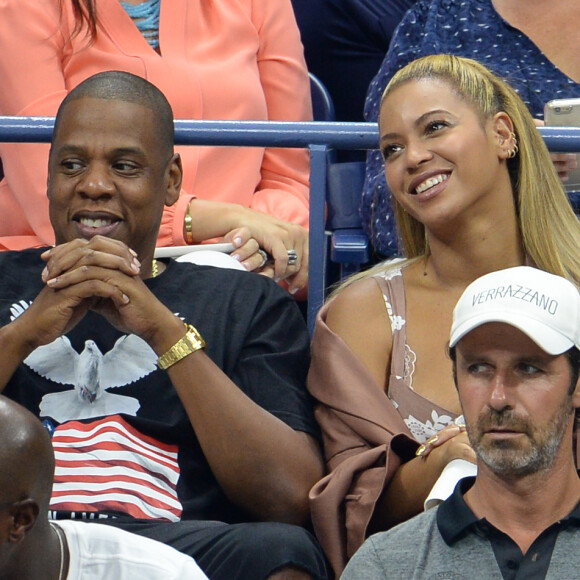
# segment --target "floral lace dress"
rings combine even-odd
[[[393,339],[391,370],[387,394],[389,398],[404,420],[411,433],[419,443],[423,443],[432,436],[448,425],[454,423],[459,415],[440,407],[414,391],[412,384],[416,358],[414,351],[410,348],[406,341],[406,315],[404,282],[401,268],[394,268],[374,277],[381,289],[391,323]]]

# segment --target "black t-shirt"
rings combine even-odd
[[[36,350],[20,365],[3,393],[38,415],[54,438],[56,469],[52,508],[60,511],[126,513],[138,518],[166,519],[209,519],[230,522],[247,521],[249,517],[231,504],[219,487],[202,452],[185,411],[165,371],[157,369],[155,352],[140,338],[120,333],[98,314],[90,312],[68,335]],[[166,270],[157,278],[146,280],[147,286],[172,312],[197,328],[207,344],[207,354],[250,399],[293,428],[319,436],[305,382],[309,361],[309,339],[305,324],[293,299],[269,279],[250,273],[169,261]],[[42,288],[41,273],[45,263],[39,257],[42,250],[0,253],[0,325],[4,325],[28,307]]]

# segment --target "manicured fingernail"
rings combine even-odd
[[[130,253],[135,257],[138,255],[137,252],[130,248],[129,249]]]
[[[46,283],[48,286],[52,286],[56,284],[58,281],[58,277],[51,279],[46,282]]]
[[[241,260],[240,255],[236,254],[232,254],[232,256],[235,260],[239,261]]]
[[[422,444],[417,449],[415,454],[417,457],[421,457],[424,453],[426,449],[426,445]]]
[[[48,269],[49,268],[45,267],[42,272],[41,277],[43,281],[47,281],[46,280],[48,277]]]
[[[240,247],[242,244],[242,238],[238,237],[234,239],[234,244],[235,246]]]

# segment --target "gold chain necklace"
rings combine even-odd
[[[159,273],[158,264],[157,260],[155,259],[153,259],[152,264],[152,278],[153,278],[157,277]]]

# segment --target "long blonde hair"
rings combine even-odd
[[[526,106],[514,90],[505,82],[474,60],[450,55],[430,55],[413,61],[395,74],[384,91],[381,103],[397,88],[408,82],[425,79],[439,79],[451,86],[458,95],[477,110],[483,120],[489,119],[499,112],[505,112],[512,121],[519,148],[518,154],[507,162],[516,207],[518,224],[524,252],[538,268],[566,278],[580,286],[580,224],[572,209],[550,157],[549,152]],[[404,210],[393,196],[392,201],[399,235],[406,258],[411,259],[427,256],[430,252],[424,225]],[[384,263],[350,278],[341,288],[360,278],[373,275],[385,269]]]

